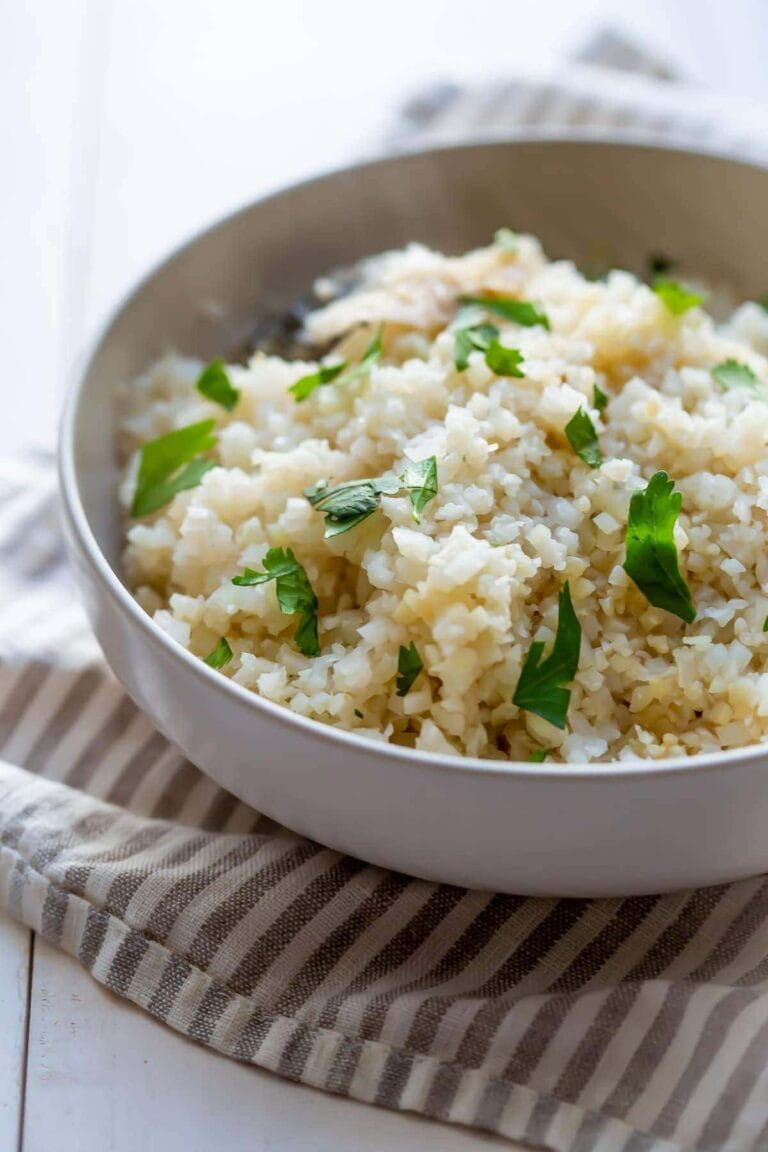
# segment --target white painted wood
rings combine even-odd
[[[23,1152],[132,1152],[142,1146],[169,1152],[211,1152],[212,1148],[258,1152],[392,1152],[418,1148],[422,1152],[487,1152],[494,1148],[514,1152],[516,1146],[509,1141],[329,1096],[224,1058],[186,1040],[100,988],[74,961],[37,939],[35,951]]]
[[[27,1003],[31,932],[5,916],[0,917],[0,1148],[9,1152],[16,1148],[19,1129],[26,1041]]]

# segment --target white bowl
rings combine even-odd
[[[135,701],[185,754],[221,785],[294,830],[366,860],[426,878],[484,889],[529,894],[611,895],[654,892],[733,879],[768,868],[768,754],[761,746],[681,760],[585,765],[502,763],[424,754],[381,744],[299,717],[234,684],[179,647],[144,614],[120,580],[121,523],[117,505],[113,399],[115,386],[129,380],[169,346],[207,358],[237,348],[258,317],[285,306],[326,270],[416,238],[454,253],[484,242],[500,224],[541,235],[549,254],[640,268],[650,252],[665,252],[751,296],[768,288],[768,171],[737,160],[618,138],[597,140],[571,137],[494,142],[401,156],[324,176],[251,205],[190,242],[139,285],[111,322],[67,404],[61,434],[61,480],[71,553],[90,618],[107,659]]]

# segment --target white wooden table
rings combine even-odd
[[[650,0],[627,15],[622,0],[541,0],[537,3],[477,0],[471,8],[444,0],[388,0],[385,9],[356,7],[343,0],[267,3],[218,0],[32,0],[0,10],[0,41],[5,48],[0,80],[0,154],[4,158],[0,197],[0,313],[3,318],[3,419],[0,423],[0,452],[7,454],[28,442],[50,443],[63,383],[81,358],[84,345],[111,305],[147,265],[191,230],[270,187],[372,150],[402,94],[436,78],[463,79],[545,68],[585,35],[597,16],[623,24],[679,62],[692,78],[712,79],[733,95],[768,97],[768,7],[760,0],[731,3],[727,25],[697,0]],[[164,1152],[209,1152],[210,1148],[315,1152],[438,1148],[443,1152],[511,1146],[506,1142],[329,1097],[225,1060],[185,1041],[101,989],[72,961],[8,920],[0,920],[0,1152],[131,1152],[141,1139]]]

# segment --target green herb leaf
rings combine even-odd
[[[394,494],[401,488],[400,480],[393,476],[384,476],[379,478],[347,482],[329,489],[324,481],[304,490],[304,495],[312,505],[325,514],[325,538],[330,538],[348,531],[371,516],[378,506],[381,493]]]
[[[461,305],[476,305],[487,311],[494,313],[525,327],[540,325],[549,331],[550,325],[547,315],[530,302],[514,298],[506,297],[467,296],[460,298]]]
[[[755,374],[751,368],[732,359],[729,359],[716,366],[712,371],[712,378],[724,389],[739,388],[747,388],[753,391],[760,391],[760,384]]]
[[[680,512],[682,501],[681,493],[673,492],[674,484],[663,470],[653,476],[645,489],[634,493],[631,497],[626,535],[626,555],[624,569],[639,589],[653,606],[666,610],[688,623],[695,619],[696,613],[689,588],[679,570],[677,550],[674,540],[674,527]]]
[[[363,712],[356,708],[354,710],[354,714],[357,718],[362,719],[364,718],[362,713]]]
[[[481,323],[460,327],[455,330],[455,342],[454,359],[457,370],[464,371],[468,367],[470,353],[474,350],[486,351],[499,334],[498,328],[494,325]]]
[[[600,467],[603,459],[596,431],[590,418],[584,408],[580,407],[565,427],[565,432],[570,444],[579,457],[593,469]]]
[[[577,671],[581,639],[581,627],[572,605],[569,586],[567,581],[559,592],[559,618],[554,645],[549,656],[542,660],[545,644],[539,641],[533,642],[526,657],[513,698],[514,705],[539,716],[561,729],[565,728],[565,722],[571,694],[569,686]]]
[[[148,515],[166,504],[180,491],[196,487],[206,472],[215,466],[214,461],[198,458],[215,446],[217,439],[213,432],[215,421],[210,419],[176,430],[144,444],[141,453],[136,489],[131,508],[131,516],[138,517]]]
[[[229,663],[233,657],[233,652],[226,638],[221,638],[211,653],[204,658],[204,663],[213,668],[220,669]]]
[[[398,696],[404,697],[413,685],[423,668],[423,662],[413,642],[407,648],[401,645],[399,649],[398,660],[398,673],[396,681],[396,692]]]
[[[497,230],[494,235],[494,243],[499,247],[508,252],[517,252],[518,242],[516,234],[509,228],[504,227]]]
[[[347,367],[346,360],[336,365],[322,366],[315,372],[302,377],[289,387],[289,391],[294,397],[297,402],[302,402],[312,395],[316,388],[328,384],[337,379]]]
[[[656,278],[651,286],[653,290],[662,301],[669,312],[673,315],[678,316],[683,314],[703,302],[703,296],[693,292],[678,282],[668,279]]]
[[[366,373],[380,357],[382,352],[382,344],[383,324],[381,324],[365,352],[359,364],[350,366],[346,360],[337,365],[323,366],[316,372],[301,378],[288,389],[298,402],[305,401],[319,387],[334,382],[341,385],[348,384]]]
[[[528,763],[541,763],[545,761],[547,756],[549,753],[549,749],[543,748],[534,751],[528,758]]]
[[[402,477],[404,487],[408,489],[409,496],[413,509],[414,520],[419,524],[422,512],[427,503],[437,495],[438,489],[437,468],[436,457],[433,455],[421,461],[415,462],[407,460],[405,472]]]
[[[650,277],[654,279],[667,276],[675,266],[675,261],[661,253],[650,254],[647,262],[648,270]]]
[[[208,399],[220,405],[230,412],[234,409],[239,399],[240,392],[232,385],[224,360],[218,358],[210,362],[203,370],[196,383],[197,390]]]
[[[523,360],[523,356],[517,349],[504,347],[498,340],[494,339],[490,344],[485,354],[485,360],[488,367],[498,376],[522,378],[524,374],[519,367]]]
[[[317,627],[317,614],[318,602],[304,568],[296,559],[291,549],[270,548],[263,561],[264,571],[259,572],[246,567],[241,576],[233,578],[232,583],[237,586],[252,586],[275,580],[278,603],[283,614],[290,615],[299,613],[300,617],[294,636],[298,649],[306,656],[317,656],[320,651]]]
[[[608,396],[595,383],[593,390],[593,407],[599,412],[604,411],[608,403]]]
[[[762,629],[763,633],[768,632],[768,616],[766,616],[764,620]]]
[[[761,298],[758,302],[763,309],[768,312],[768,293]]]

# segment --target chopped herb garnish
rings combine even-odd
[[[362,719],[363,719],[363,712],[356,708],[354,710],[354,714],[357,718]]]
[[[386,476],[376,479],[366,479],[344,483],[329,489],[326,482],[321,482],[305,490],[304,494],[311,504],[325,515],[325,538],[330,538],[343,533],[358,525],[374,513],[379,504],[379,497],[382,493],[395,494],[401,487],[399,479],[393,476]]]
[[[656,278],[652,285],[652,289],[662,301],[669,312],[673,315],[678,316],[683,314],[703,302],[703,296],[693,292],[680,283],[669,279]]]
[[[645,489],[634,493],[631,498],[626,533],[626,555],[624,569],[639,589],[653,606],[666,610],[688,623],[695,619],[696,611],[689,588],[679,569],[677,550],[674,538],[674,527],[680,512],[682,501],[681,493],[673,491],[674,483],[662,470],[653,476]]]
[[[398,673],[396,681],[397,696],[404,697],[413,685],[423,668],[423,662],[413,642],[407,647],[400,645],[398,659]]]
[[[653,279],[666,276],[672,271],[675,266],[675,261],[665,255],[660,253],[649,255],[647,263],[649,275]]]
[[[201,457],[216,445],[217,439],[213,432],[216,421],[209,419],[176,430],[144,444],[142,448],[135,492],[131,508],[131,516],[138,517],[148,515],[168,503],[177,493],[197,486],[206,472],[215,466],[215,462]]]
[[[454,362],[458,371],[464,371],[468,367],[470,354],[474,350],[479,350],[485,352],[499,335],[499,329],[492,324],[480,323],[457,328],[455,334]]]
[[[608,403],[608,396],[595,383],[593,390],[593,407],[599,412],[604,411]]]
[[[415,462],[407,460],[405,470],[402,476],[403,485],[407,489],[413,509],[413,515],[416,522],[420,523],[422,511],[428,502],[436,496],[438,491],[437,468],[436,457],[433,455],[421,461]]]
[[[348,364],[343,360],[340,364],[320,367],[317,372],[303,376],[290,387],[289,391],[298,403],[305,400],[314,392],[317,387],[328,384],[337,379],[346,368]]]
[[[335,381],[339,384],[347,384],[365,374],[381,356],[383,325],[380,325],[373,339],[363,355],[359,364],[351,366],[345,361],[335,365],[320,367],[317,372],[304,376],[294,383],[289,389],[297,402],[305,401],[319,387]]]
[[[234,578],[231,583],[238,586],[252,586],[275,580],[278,603],[282,613],[288,615],[299,613],[300,617],[294,636],[298,649],[306,656],[317,656],[320,652],[317,627],[317,614],[318,602],[304,568],[296,559],[291,549],[270,548],[263,561],[264,571],[259,572],[246,567],[242,575]]]
[[[589,416],[582,406],[565,426],[565,432],[570,444],[579,457],[593,469],[600,467],[603,460],[596,430]]]
[[[239,399],[240,392],[232,385],[224,360],[218,358],[210,362],[203,370],[197,380],[196,385],[197,390],[208,399],[220,405],[230,412],[234,409]]]
[[[395,495],[403,488],[407,489],[417,524],[425,506],[438,492],[436,457],[432,456],[421,461],[407,461],[404,473],[400,476],[388,474],[378,478],[369,478],[347,482],[328,489],[327,482],[322,481],[304,490],[304,494],[311,504],[325,515],[325,538],[330,538],[343,533],[363,522],[375,512],[379,505],[379,499],[382,494]]]
[[[520,708],[535,714],[563,730],[571,695],[569,685],[577,672],[581,639],[581,627],[572,605],[569,586],[567,581],[559,592],[559,615],[554,645],[548,657],[542,661],[545,644],[540,641],[533,641],[526,657],[518,683],[513,696],[513,703]]]
[[[758,302],[763,309],[768,312],[768,293],[761,298]]]
[[[494,235],[494,243],[499,247],[509,252],[516,252],[518,243],[516,234],[509,228],[504,227],[497,230]]]
[[[233,652],[226,638],[221,638],[211,653],[204,658],[204,663],[213,668],[220,669],[230,662],[233,657]]]
[[[487,311],[494,313],[525,327],[540,325],[547,329],[551,328],[547,315],[530,302],[509,297],[466,296],[459,299],[462,305],[475,305]]]
[[[545,761],[547,756],[549,753],[549,749],[543,748],[534,751],[528,758],[528,763],[541,763]]]
[[[759,381],[751,368],[732,359],[729,359],[716,366],[712,371],[712,377],[723,389],[740,388],[747,388],[754,391],[760,388]]]
[[[522,378],[524,374],[519,367],[524,357],[517,349],[505,347],[495,338],[488,347],[485,354],[485,360],[488,367],[498,376]]]
[[[763,623],[762,629],[763,633],[768,632],[768,616],[766,616]]]

